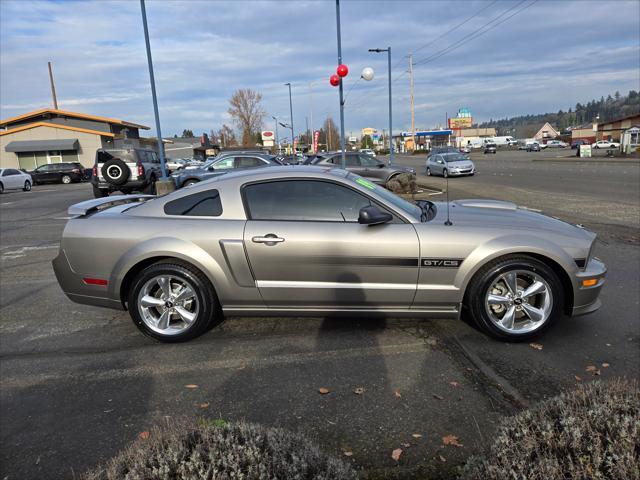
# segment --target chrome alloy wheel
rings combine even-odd
[[[123,172],[121,168],[117,165],[110,165],[107,170],[107,174],[110,178],[114,179],[119,178],[122,174]]]
[[[159,275],[148,280],[140,290],[137,301],[139,313],[148,328],[162,335],[176,335],[187,331],[195,321],[199,312],[199,303],[193,286],[185,279],[169,275]]]
[[[490,319],[500,330],[513,334],[524,334],[537,330],[548,320],[553,308],[553,298],[551,289],[548,283],[538,275],[530,271],[524,270],[513,270],[500,275],[493,281],[485,296],[485,308]]]

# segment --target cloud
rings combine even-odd
[[[421,64],[518,3],[510,0],[491,4],[487,1],[457,2],[406,1],[342,2],[343,57],[352,72],[345,81],[346,91],[352,88],[345,105],[346,131],[357,131],[364,126],[387,127],[386,55],[367,53],[368,48],[392,46],[394,123],[398,130],[409,128],[408,53],[414,53],[416,120],[421,127],[432,128],[462,106],[469,106],[477,120],[563,109],[605,94],[639,88],[639,2],[616,2],[615,9],[607,2],[574,1],[538,2],[497,27],[430,62]],[[262,92],[269,125],[271,115],[289,118],[287,81],[292,83],[295,129],[302,130],[308,120],[318,127],[328,114],[338,119],[338,91],[327,83],[337,63],[334,2],[328,1],[235,1],[223,2],[146,0],[163,134],[169,136],[188,128],[200,133],[230,122],[227,100],[236,88],[252,88]],[[3,118],[51,104],[46,63],[52,60],[60,105],[66,108],[154,125],[139,3],[131,1],[32,1],[4,0],[0,2],[0,114]],[[370,83],[356,80],[361,69],[372,65],[377,77]],[[446,33],[481,8],[481,14],[450,33]]]

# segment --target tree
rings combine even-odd
[[[220,142],[220,146],[225,147],[233,147],[238,145],[237,139],[234,132],[232,128],[225,124],[223,124],[221,128],[216,135]]]
[[[189,129],[184,129],[181,136],[183,138],[190,138],[194,137],[193,131]]]
[[[250,89],[239,89],[233,95],[229,101],[230,106],[228,112],[232,117],[242,134],[242,146],[251,146],[255,145],[256,134],[261,131],[264,117],[266,113],[261,105],[262,95],[259,93]]]
[[[361,148],[365,149],[369,149],[373,148],[373,143],[372,139],[369,135],[365,135],[362,137],[361,144]]]
[[[325,142],[327,145],[327,150],[329,151],[336,150],[340,149],[340,135],[336,126],[331,116],[328,116],[323,125],[322,129],[325,135]]]

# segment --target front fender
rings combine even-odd
[[[573,258],[557,244],[542,238],[519,235],[505,235],[491,240],[476,247],[465,259],[457,273],[454,282],[461,292],[465,291],[470,281],[477,271],[489,262],[502,256],[514,254],[536,254],[551,259],[562,267],[570,276],[576,273],[578,269]]]

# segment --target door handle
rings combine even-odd
[[[252,242],[257,243],[263,243],[269,246],[272,246],[278,243],[281,243],[285,241],[285,239],[278,236],[270,233],[263,236],[256,236],[252,237]]]

